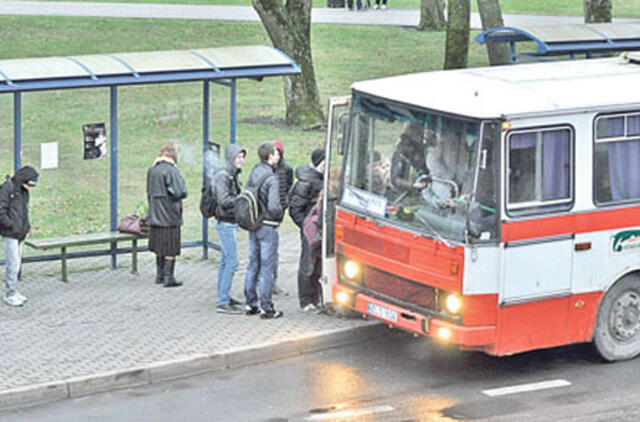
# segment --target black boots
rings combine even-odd
[[[164,272],[165,258],[161,256],[156,255],[156,273],[155,284],[163,284]]]
[[[175,259],[172,260],[166,259],[164,261],[164,274],[163,281],[164,287],[177,287],[182,285],[182,283],[174,278],[175,264]]]

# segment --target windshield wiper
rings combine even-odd
[[[454,246],[448,243],[432,225],[423,217],[419,215],[415,216],[432,231],[438,239],[440,241],[445,244],[445,245],[451,249],[454,249]]]

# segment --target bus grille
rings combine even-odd
[[[381,294],[400,301],[433,311],[437,311],[437,294],[435,288],[400,278],[391,274],[366,266],[363,275],[364,288],[373,292]]]

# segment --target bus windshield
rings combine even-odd
[[[460,119],[363,96],[355,95],[348,131],[348,142],[346,150],[344,182],[340,204],[382,222],[403,227],[445,242],[452,240],[460,242],[495,241],[498,235],[499,122]]]

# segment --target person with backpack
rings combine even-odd
[[[29,213],[29,190],[37,185],[38,177],[37,171],[32,166],[24,166],[17,171],[12,178],[7,175],[6,180],[0,187],[0,233],[2,238],[5,255],[5,288],[4,301],[7,305],[16,307],[24,305],[28,299],[17,290],[18,278],[22,260],[23,242],[30,230]]]
[[[166,287],[180,287],[183,283],[175,279],[175,257],[180,254],[181,243],[182,201],[188,196],[184,181],[177,167],[178,159],[177,147],[172,143],[167,143],[161,149],[157,157],[147,173],[147,184],[146,188],[149,207],[148,211],[149,237],[149,250],[156,254],[156,284],[162,284]]]
[[[275,169],[275,172],[278,178],[279,184],[279,192],[281,205],[283,209],[283,219],[284,217],[284,213],[288,207],[288,194],[293,184],[293,170],[291,166],[287,164],[284,158],[284,146],[281,140],[275,140],[274,145],[280,154],[280,159]],[[279,257],[276,255],[276,264],[274,270],[274,283],[272,292],[275,296],[279,294],[288,295],[288,291],[280,286],[278,284],[278,267]],[[279,244],[275,249],[279,251]]]
[[[321,288],[319,281],[313,277],[314,267],[311,254],[311,249],[304,236],[304,220],[316,203],[324,182],[325,162],[325,149],[315,149],[311,155],[311,165],[297,167],[296,172],[297,181],[291,189],[289,205],[289,213],[293,221],[300,228],[301,250],[298,269],[298,288],[299,304],[302,310],[306,312],[316,311],[320,304]]]
[[[229,144],[225,150],[225,166],[217,171],[213,177],[212,186],[214,191],[215,205],[215,214],[216,222],[215,227],[219,237],[221,249],[221,257],[218,270],[217,303],[216,311],[220,313],[237,314],[243,314],[242,310],[236,306],[242,303],[230,297],[230,291],[234,275],[238,266],[237,243],[237,236],[238,226],[235,219],[234,207],[236,198],[240,192],[242,185],[239,177],[246,155],[246,150],[236,144]]]
[[[284,314],[280,311],[276,310],[272,302],[272,295],[274,268],[276,264],[278,242],[278,228],[282,219],[283,209],[280,200],[278,179],[275,173],[275,169],[280,159],[279,151],[272,142],[263,142],[258,148],[258,154],[260,161],[252,170],[249,176],[245,190],[237,197],[235,215],[241,226],[249,229],[249,263],[245,279],[246,315],[254,315],[260,313],[261,319],[268,319],[279,318]],[[255,197],[257,204],[257,221],[250,228],[246,223],[247,215],[238,215],[248,213],[246,208],[241,206],[247,196]]]

